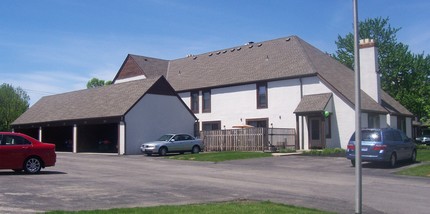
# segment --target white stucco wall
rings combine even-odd
[[[125,141],[126,141],[125,150],[126,154],[140,154],[140,145],[143,143],[155,140],[162,135],[168,133],[187,133],[193,135],[194,133],[194,124],[195,120],[192,115],[176,96],[171,96],[147,94],[130,110],[125,117],[126,134]]]
[[[212,89],[211,92],[211,113],[202,113],[201,109],[202,103],[202,99],[201,92],[199,97],[200,111],[196,115],[200,122],[211,121],[222,121],[221,127],[229,129],[236,125],[242,125],[246,124],[246,119],[251,119],[268,118],[268,125],[273,124],[273,128],[295,128],[295,116],[293,112],[300,100],[300,86],[298,78],[293,80],[286,80],[270,82],[268,84],[268,104],[269,108],[263,109],[257,109],[256,92],[256,84],[251,84]],[[190,105],[190,92],[178,94],[189,107]]]
[[[246,119],[268,118],[268,124],[270,128],[273,123],[273,128],[296,128],[296,115],[293,113],[301,99],[300,84],[302,84],[303,96],[308,95],[326,93],[334,93],[330,104],[332,109],[331,120],[331,138],[326,140],[326,147],[331,148],[346,148],[348,142],[355,129],[355,107],[347,103],[337,95],[316,76],[297,79],[283,80],[268,82],[268,109],[257,109],[256,104],[256,84],[251,84],[212,89],[211,92],[211,113],[201,113],[202,97],[200,91],[199,102],[200,109],[196,116],[200,122],[213,121],[221,121],[221,128],[225,128],[229,129],[233,126],[246,124]],[[299,127],[300,131],[299,135],[301,148],[309,149],[308,129],[307,118],[303,118],[303,127],[301,116],[299,119]],[[178,94],[189,107],[190,105],[190,92],[186,92]],[[368,126],[368,114],[363,112],[361,116],[363,128]],[[387,127],[387,116],[380,114],[380,119],[381,127]],[[392,123],[397,121],[391,117]]]
[[[256,104],[256,84],[251,84],[214,89],[211,90],[211,113],[201,113],[202,97],[200,92],[199,101],[200,109],[196,116],[200,122],[211,121],[221,121],[221,128],[232,128],[232,126],[246,124],[246,119],[268,118],[268,123],[269,127],[280,128],[296,128],[296,117],[294,111],[298,105],[301,99],[300,86],[300,79],[291,79],[268,82],[268,109],[257,109]],[[331,138],[326,140],[326,145],[331,148],[338,147],[346,148],[347,142],[355,128],[354,119],[351,115],[354,115],[354,110],[335,94],[333,94],[332,103],[330,104],[333,111],[331,117]],[[333,92],[316,77],[301,78],[303,88],[303,95],[309,95]],[[303,121],[303,127],[301,123],[302,119],[299,117],[299,130],[304,133],[299,133],[300,139],[300,145],[304,144],[304,149],[308,149],[308,136],[307,117]],[[190,92],[180,93],[180,96],[187,105],[190,106]]]

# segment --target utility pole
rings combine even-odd
[[[354,60],[355,82],[355,172],[356,178],[355,201],[355,214],[362,214],[362,174],[361,151],[361,95],[360,78],[360,74],[359,39],[358,13],[358,5],[357,0],[353,0],[353,10],[354,16],[353,20],[354,26]]]

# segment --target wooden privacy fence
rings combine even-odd
[[[282,148],[286,148],[290,147],[295,148],[295,129],[253,128],[246,128],[242,129],[232,129],[220,130],[202,131],[200,135],[205,145],[205,151],[263,151],[269,149],[270,145],[274,146],[279,149]]]

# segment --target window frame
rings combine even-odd
[[[190,108],[193,113],[199,113],[199,95],[200,97],[199,91],[191,91],[190,94]]]
[[[253,118],[251,119],[246,119],[246,124],[248,125],[252,125],[249,123],[261,123],[261,122],[265,124],[265,127],[262,128],[269,128],[269,118]],[[259,128],[263,126],[254,126],[255,128]]]
[[[367,123],[368,128],[380,128],[380,115],[375,113],[368,113],[368,125]],[[370,123],[372,120],[372,124]]]
[[[402,130],[400,131],[406,132],[406,118],[401,116],[397,116],[397,129]]]
[[[217,130],[221,130],[221,121],[205,121],[203,122],[202,123],[202,131],[206,131]],[[207,130],[204,129],[205,125],[211,125],[213,128],[214,123],[215,124],[219,127],[219,129],[215,129]]]
[[[211,111],[211,90],[209,89],[205,90],[203,90],[202,93],[202,113],[210,113]],[[205,94],[209,94],[209,95],[208,99],[205,99]]]
[[[268,91],[267,82],[260,82],[256,84],[256,93],[257,105],[257,109],[267,109],[268,107]],[[260,91],[260,87],[264,87],[264,99],[262,97]],[[262,101],[264,100],[264,104]]]

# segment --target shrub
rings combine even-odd
[[[430,150],[430,146],[423,144],[417,144],[416,147],[417,149],[422,150]]]
[[[316,156],[331,156],[338,157],[345,156],[345,150],[340,148],[325,148],[327,149],[317,150],[313,150],[305,151],[304,150],[303,155]]]

